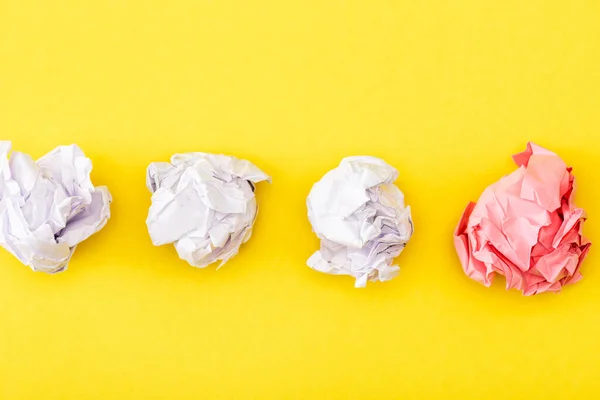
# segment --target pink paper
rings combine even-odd
[[[575,181],[570,169],[556,154],[529,142],[525,151],[512,157],[520,168],[490,186],[484,191],[477,203],[469,203],[455,231],[454,243],[465,273],[471,278],[487,286],[491,285],[496,273],[506,276],[507,289],[514,288],[523,291],[524,296],[547,292],[559,292],[564,285],[574,283],[581,279],[580,266],[588,252],[591,244],[581,233],[586,216],[584,210],[573,205],[574,185]]]

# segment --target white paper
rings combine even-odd
[[[357,156],[343,159],[338,167],[330,171],[318,182],[314,185],[307,199],[308,215],[314,231],[321,240],[321,248],[308,259],[307,264],[317,271],[337,275],[350,275],[356,279],[355,287],[365,287],[368,280],[375,281],[386,281],[395,277],[399,271],[399,267],[392,264],[395,257],[399,255],[412,235],[413,229],[410,207],[404,205],[404,195],[393,183],[398,177],[398,171],[379,158],[367,156]]]
[[[254,192],[254,184],[261,181],[270,181],[270,177],[248,161],[228,156],[203,153],[174,154],[170,163],[158,162],[150,164],[147,171],[147,187],[153,193],[147,221],[149,233],[154,245],[174,244],[179,256],[193,266],[203,268],[217,260],[221,260],[220,267],[238,253],[240,245],[249,240],[258,209]]]
[[[103,228],[110,216],[111,195],[106,187],[94,187],[90,179],[92,163],[77,145],[60,146],[34,162],[29,155],[18,152],[11,152],[11,141],[0,141],[0,244],[23,263],[35,271],[54,273],[64,271],[77,244]]]

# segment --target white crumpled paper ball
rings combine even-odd
[[[250,238],[258,210],[254,190],[254,184],[261,181],[270,181],[270,177],[248,161],[228,156],[203,153],[175,154],[171,159],[171,163],[159,162],[150,164],[147,171],[147,187],[152,193],[152,204],[149,209],[147,224],[152,243],[156,246],[173,243],[180,257],[193,266],[203,268],[216,261],[221,259],[221,266],[238,253],[240,246]]]
[[[11,152],[11,141],[0,141],[0,245],[6,249],[32,270],[53,273],[65,270],[77,244],[103,228],[110,216],[111,195],[106,187],[94,187],[89,179],[93,164],[76,145],[60,146],[34,162],[29,155],[18,152]]]
[[[413,234],[413,226],[410,207],[404,205],[404,195],[393,183],[398,177],[397,170],[378,158],[367,156],[357,156],[343,159],[338,167],[330,171],[314,185],[307,199],[308,215],[314,231],[321,240],[321,248],[308,259],[307,264],[315,270],[333,275],[350,275],[356,279],[355,287],[365,287],[368,280],[373,281],[387,281],[398,275],[399,267],[392,264],[394,258],[400,254]]]

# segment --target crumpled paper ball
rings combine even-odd
[[[525,151],[513,157],[519,169],[488,187],[477,202],[468,205],[456,229],[454,242],[465,273],[471,278],[487,286],[491,285],[496,273],[505,276],[507,289],[514,288],[523,291],[524,296],[546,292],[559,292],[563,286],[577,282],[582,276],[579,271],[581,263],[587,254],[591,244],[582,234],[583,223],[587,219],[584,210],[573,205],[575,178],[564,162],[554,153],[534,144],[529,143]]]
[[[241,245],[249,240],[258,210],[256,199],[254,194],[255,184],[261,181],[270,181],[270,177],[248,161],[228,156],[203,153],[175,154],[171,159],[171,163],[157,162],[150,164],[147,170],[147,186],[152,194],[152,204],[149,209],[147,224],[152,243],[156,246],[173,243],[180,257],[194,267],[203,268],[216,261],[221,259],[220,267],[238,252]]]
[[[307,261],[308,266],[317,271],[337,275],[348,275],[356,278],[355,287],[365,287],[368,281],[387,281],[398,275],[399,267],[392,264],[394,258],[400,254],[413,234],[413,226],[410,207],[404,205],[404,194],[392,183],[398,178],[398,171],[380,159],[368,156],[357,156],[343,159],[338,167],[325,174],[323,178],[314,185],[307,199],[308,217],[316,234],[321,240],[320,250],[314,253]]]
[[[22,262],[33,270],[49,273],[55,273],[64,271],[77,245],[104,227],[110,216],[111,195],[105,186],[94,187],[90,179],[92,163],[77,145],[60,146],[34,162],[29,155],[15,151],[11,152],[11,141],[0,141],[0,244]]]

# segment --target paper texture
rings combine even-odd
[[[77,145],[60,146],[34,162],[29,155],[18,152],[11,152],[11,142],[0,141],[0,244],[26,265],[36,271],[55,273],[65,270],[76,245],[103,228],[110,216],[111,195],[106,187],[94,187],[90,179],[92,163]]]
[[[321,240],[320,250],[314,253],[306,262],[310,267],[321,272],[337,275],[350,275],[356,279],[355,287],[365,287],[368,280],[373,281],[387,281],[398,275],[399,267],[392,264],[394,258],[400,254],[413,234],[413,226],[410,207],[404,205],[404,195],[393,183],[398,177],[398,171],[377,157],[357,156],[343,159],[338,167],[330,171],[318,182],[314,185],[307,199],[308,215],[314,231]]]
[[[229,156],[201,153],[174,154],[170,163],[158,162],[150,164],[147,171],[147,186],[152,193],[152,201],[147,220],[147,224],[150,236],[154,245],[174,244],[179,256],[193,266],[201,268],[221,259],[220,267],[238,252],[240,246],[250,238],[258,209],[254,192],[254,184],[261,181],[270,181],[269,177],[250,162]]]
[[[558,292],[565,285],[577,282],[582,277],[579,268],[591,245],[582,235],[583,224],[586,218],[585,212],[573,204],[575,178],[562,160],[555,154],[534,144],[528,144],[527,149],[513,157],[519,169],[488,187],[481,196],[478,202],[469,204],[455,232],[455,245],[465,273],[470,277],[486,286],[490,286],[496,274],[505,275],[507,288],[522,290],[525,296],[545,292]]]

